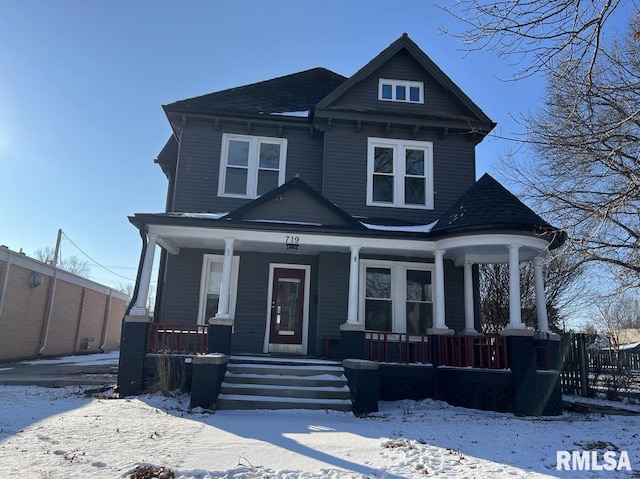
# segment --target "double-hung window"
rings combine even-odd
[[[224,256],[220,255],[211,255],[207,254],[203,256],[203,263],[201,277],[201,282],[200,301],[198,319],[198,324],[207,324],[207,320],[217,315],[223,278],[222,276]],[[238,276],[239,260],[239,256],[234,256],[232,262],[232,266],[229,303],[229,314],[232,319],[235,315],[236,297]]]
[[[433,209],[433,146],[431,142],[377,138],[368,138],[368,157],[367,206],[379,206],[424,209]]]
[[[433,299],[432,288],[433,264],[405,263],[362,259],[361,263],[360,278],[361,292],[360,296],[361,300],[359,311],[366,330],[416,334],[424,334],[433,324]]]
[[[223,134],[222,140],[219,187],[218,196],[225,196],[247,198],[256,198],[276,188],[284,183],[285,175],[287,140],[280,138],[227,134]]]
[[[379,79],[378,100],[387,101],[417,103],[424,103],[424,86],[423,82],[387,79]]]

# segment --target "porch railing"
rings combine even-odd
[[[365,331],[365,358],[374,361],[406,363],[428,363],[428,340],[426,335],[372,331]]]
[[[206,354],[208,351],[208,328],[206,325],[184,324],[171,324],[153,323],[149,325],[147,347],[147,353],[178,354]]]
[[[479,368],[496,369],[507,369],[508,367],[506,338],[502,336],[474,336],[442,335],[438,337],[438,353],[439,365]]]

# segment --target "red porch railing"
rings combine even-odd
[[[149,325],[147,347],[147,353],[178,354],[206,354],[208,351],[208,326],[204,325],[186,324],[171,324],[153,323]]]
[[[480,368],[497,369],[507,369],[508,367],[506,338],[502,336],[474,336],[442,335],[438,337],[438,351],[439,365]]]
[[[428,363],[428,340],[426,335],[371,331],[365,331],[365,358],[374,361],[394,362],[403,363]]]

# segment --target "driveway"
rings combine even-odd
[[[117,381],[117,375],[119,351],[100,353],[52,358],[0,363],[0,385],[33,385],[47,387],[61,387],[73,385],[115,385]]]

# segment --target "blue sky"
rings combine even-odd
[[[6,0],[0,3],[0,244],[32,255],[39,248],[54,245],[58,227],[92,258],[121,276],[113,275],[92,263],[92,279],[113,286],[134,282],[142,243],[136,229],[127,222],[128,214],[163,211],[167,181],[153,161],[171,133],[160,105],[218,90],[259,81],[319,66],[350,76],[405,32],[496,122],[496,134],[509,137],[521,128],[512,120],[536,107],[543,90],[543,82],[536,78],[514,83],[508,81],[518,68],[488,52],[465,53],[457,39],[440,33],[441,25],[455,32],[463,26],[429,2],[408,0],[395,5],[379,1],[204,1],[172,2],[166,1]],[[477,148],[478,176],[486,172],[499,177],[497,157],[516,146],[504,140],[489,137]],[[83,256],[67,239],[62,244],[62,256]]]

